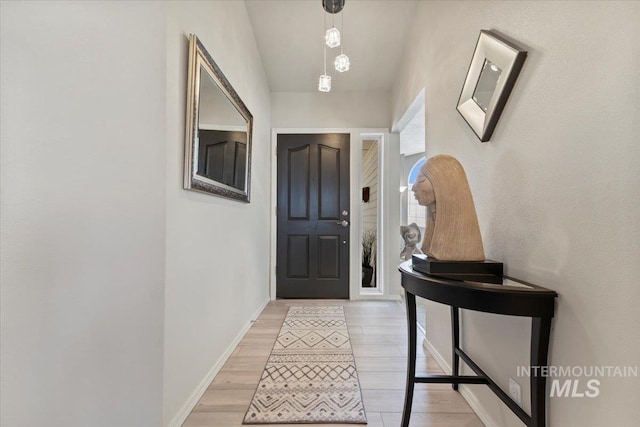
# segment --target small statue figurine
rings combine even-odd
[[[438,260],[455,261],[481,261],[485,259],[482,240],[471,191],[463,167],[454,157],[447,155],[438,155],[428,159],[421,169],[417,179],[412,188],[415,197],[419,204],[428,208],[427,221],[425,235],[422,246],[422,251],[429,256]]]
[[[400,231],[401,235],[404,241],[405,245],[399,257],[403,260],[407,260],[411,259],[412,254],[420,254],[424,253],[416,246],[420,241],[421,239],[421,233],[419,227],[415,222],[407,226],[402,226],[401,224]]]

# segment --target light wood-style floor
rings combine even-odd
[[[277,300],[269,303],[218,374],[184,423],[182,427],[240,427],[289,306],[316,306],[343,305],[345,312],[363,395],[369,427],[400,427],[404,395],[407,345],[406,320],[403,306],[399,302],[385,301],[286,300]],[[452,390],[450,385],[428,384],[416,384],[410,427],[482,427],[482,423],[459,393]],[[418,348],[417,373],[443,373],[434,360],[420,344]],[[354,425],[321,424],[321,427]],[[423,342],[419,335],[418,343]],[[317,425],[304,424],[308,427]]]

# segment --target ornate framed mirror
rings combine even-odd
[[[184,176],[184,188],[248,202],[250,201],[251,152],[253,117],[230,83],[195,34],[189,36],[189,53]]]

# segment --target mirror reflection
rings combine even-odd
[[[473,99],[483,111],[487,111],[492,97],[499,81],[502,70],[486,58],[483,67],[475,89],[473,95]]]
[[[361,215],[361,222],[363,231],[361,236],[362,256],[362,282],[361,286],[364,288],[377,288],[377,245],[378,223],[378,142],[377,140],[363,140],[362,145],[362,171],[361,180],[363,188],[363,193]]]
[[[197,37],[193,33],[189,38],[189,58],[186,122],[184,184],[185,189],[243,201],[250,203],[252,130],[253,124],[253,117],[228,80]]]
[[[198,157],[197,174],[207,178],[240,190],[244,190],[246,185],[247,157],[247,126],[244,118],[226,96],[204,67],[200,66],[200,73],[198,136]]]

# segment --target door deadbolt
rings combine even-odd
[[[342,212],[341,212],[343,216],[348,216],[349,212],[346,210],[342,210]]]

